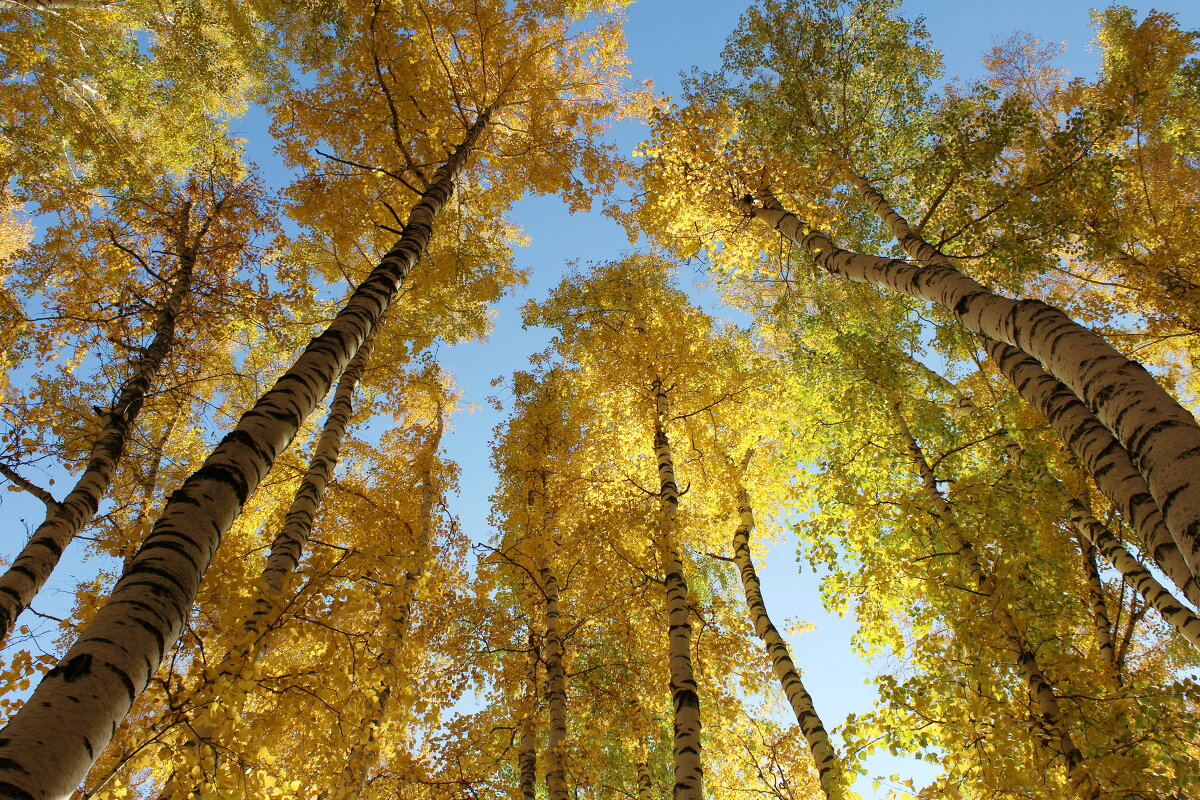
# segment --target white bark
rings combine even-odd
[[[117,400],[102,415],[102,426],[91,446],[87,465],[72,489],[60,503],[48,507],[46,518],[0,579],[0,643],[10,635],[20,613],[26,609],[49,578],[66,548],[95,514],[113,479],[148,392],[154,385],[161,367],[174,345],[178,317],[191,293],[197,253],[213,219],[220,211],[220,203],[215,204],[211,214],[193,235],[190,230],[191,201],[184,203],[175,234],[175,249],[179,267],[168,296],[156,314],[153,339],[148,347],[133,361],[131,373],[121,387]]]
[[[691,661],[691,627],[687,585],[682,562],[675,539],[679,497],[670,445],[665,426],[669,418],[668,392],[659,379],[653,385],[656,403],[654,444],[660,481],[661,530],[658,537],[658,545],[663,563],[668,624],[670,683],[674,712],[674,759],[675,771],[674,800],[703,800],[703,772],[701,758],[701,723],[699,698]]]
[[[1136,591],[1170,624],[1191,644],[1200,650],[1200,618],[1170,594],[1105,527],[1094,518],[1078,500],[1069,500],[1068,510],[1073,525],[1117,570],[1128,585]]]
[[[546,754],[547,767],[546,780],[549,800],[568,800],[569,795],[566,782],[564,749],[567,733],[566,693],[561,624],[561,611],[557,578],[549,567],[544,565],[538,570],[544,596],[545,643],[543,651],[547,677],[546,698],[549,715],[549,727]]]
[[[1139,536],[1141,547],[1193,604],[1200,605],[1200,585],[1185,562],[1142,475],[1135,467],[1127,451],[1069,389],[1043,371],[1037,362],[1016,348],[985,338],[984,344],[989,356],[1026,402],[1043,415],[1093,477],[1096,485]]]
[[[822,270],[849,280],[886,287],[909,296],[935,303],[950,311],[968,330],[1013,345],[1037,359],[1047,371],[1070,388],[1126,448],[1146,481],[1187,564],[1194,572],[1200,564],[1200,424],[1161,387],[1143,367],[1121,355],[1094,332],[1078,324],[1057,309],[1034,299],[1015,300],[996,294],[948,265],[922,267],[905,261],[842,251],[826,236],[786,209],[767,191],[765,205],[757,206],[749,198],[738,201],[739,208],[774,228],[805,250]]]
[[[221,539],[278,455],[293,439],[301,423],[325,395],[369,335],[428,244],[435,218],[453,192],[454,181],[491,116],[489,108],[480,115],[455,153],[438,171],[433,184],[412,210],[401,239],[360,286],[324,333],[314,339],[295,363],[226,436],[197,472],[170,496],[163,513],[104,606],[55,668],[46,674],[29,701],[0,732],[0,793],[24,800],[56,800],[70,796],[180,634],[194,602],[199,583]]]
[[[755,524],[748,491],[739,485],[737,495],[739,522],[733,537],[734,560],[739,569],[750,618],[758,636],[763,642],[771,659],[773,670],[796,716],[798,723],[812,753],[822,790],[829,800],[837,800],[843,796],[843,773],[836,751],[795,666],[788,646],[771,621],[761,591],[761,585],[751,555],[749,538]]]

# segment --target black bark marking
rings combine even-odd
[[[0,798],[5,798],[8,800],[37,800],[33,795],[14,785],[6,782],[0,782]],[[29,772],[15,762],[9,759],[0,759],[0,769],[9,769],[18,770],[26,774]]]
[[[131,705],[138,693],[132,680],[125,671],[116,666],[107,662],[102,665],[117,677],[126,691]],[[91,752],[89,745],[89,755]]]
[[[66,682],[70,683],[90,673],[93,658],[91,654],[82,653],[63,663],[58,664],[46,674],[46,678],[60,677]]]
[[[241,472],[229,466],[213,464],[203,466],[189,478],[188,484],[206,480],[224,484],[230,487],[234,492],[240,506],[244,505],[249,495],[249,486]]]
[[[30,542],[30,546],[40,546],[50,551],[56,559],[60,557],[63,551],[62,547],[53,538],[46,536],[36,538]]]

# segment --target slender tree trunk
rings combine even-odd
[[[1098,486],[1138,533],[1144,549],[1193,604],[1200,607],[1200,569],[1191,567],[1168,528],[1142,473],[1138,471],[1125,448],[1088,408],[1071,389],[1045,371],[1040,363],[1021,349],[986,336],[983,340],[989,356],[1001,371],[1014,385],[1023,398],[1047,418],[1095,478]],[[910,228],[907,222],[865,178],[844,161],[848,177],[878,216],[888,225],[906,253],[920,264],[955,269],[952,260]]]
[[[226,653],[218,668],[216,680],[201,688],[210,702],[193,703],[197,707],[214,707],[212,701],[230,691],[232,683],[241,676],[251,659],[263,659],[268,651],[270,630],[278,622],[270,616],[284,590],[286,581],[296,570],[304,547],[308,540],[325,489],[337,464],[340,447],[353,411],[353,396],[371,353],[371,338],[367,339],[340,378],[325,422],[305,475],[293,498],[284,522],[273,541],[261,578],[265,586],[256,599],[254,610],[245,616],[242,625],[243,638]],[[215,762],[216,749],[212,741],[220,726],[215,720],[184,719],[191,734],[188,746],[205,748],[207,760]],[[165,787],[157,800],[173,800],[187,795],[180,778],[176,777]]]
[[[1035,299],[1014,300],[996,294],[948,265],[922,267],[903,261],[855,253],[837,248],[825,234],[816,230],[788,210],[768,191],[763,206],[756,206],[750,198],[739,201],[739,208],[774,228],[808,252],[819,268],[846,279],[886,287],[912,297],[932,302],[950,311],[968,330],[1011,344],[1036,358],[1048,371],[1072,390],[1129,451],[1147,483],[1184,558],[1193,569],[1200,563],[1200,424],[1162,388],[1142,366],[1122,356],[1095,333],[1078,324],[1057,309]]]
[[[733,537],[733,555],[742,580],[750,619],[759,637],[765,645],[772,662],[773,669],[793,710],[813,756],[822,789],[829,800],[837,800],[843,796],[842,768],[835,749],[792,660],[788,646],[773,624],[768,614],[750,549],[750,536],[755,524],[749,494],[745,487],[738,486],[737,496],[739,523]]]
[[[0,732],[0,790],[14,797],[61,798],[73,791],[177,639],[194,602],[200,580],[222,538],[279,453],[293,439],[301,423],[330,388],[371,332],[428,243],[434,219],[452,194],[455,180],[489,120],[490,107],[480,115],[453,156],[439,169],[432,184],[411,212],[402,237],[353,295],[325,332],[313,340],[288,372],[241,419],[201,466],[169,499],[163,513],[104,606],[60,662],[43,679],[29,701]]]
[[[1117,668],[1116,651],[1113,639],[1113,628],[1108,612],[1102,580],[1095,560],[1096,548],[1089,540],[1081,545],[1081,554],[1091,602],[1095,641],[1102,661],[1109,670],[1116,685],[1120,686],[1123,682],[1121,674]]]
[[[1066,728],[1056,694],[1011,613],[998,601],[988,606],[1003,633],[1016,647],[1018,652],[1017,665],[1025,679],[1032,698],[1039,710],[1034,719],[1042,731],[1047,748],[1056,755],[1082,800],[1099,800],[1101,791],[1085,765],[1083,757]],[[926,494],[934,504],[935,512],[950,532],[979,594],[995,599],[997,588],[994,580],[984,569],[970,542],[957,526],[951,505],[938,487],[936,477],[902,414],[899,402],[893,399],[894,417]]]
[[[1120,541],[1089,513],[1085,506],[1077,500],[1068,500],[1068,510],[1072,524],[1113,566],[1127,583],[1143,597],[1170,624],[1191,644],[1200,650],[1200,618],[1175,598],[1121,545]]]
[[[1138,534],[1142,548],[1194,605],[1200,606],[1200,584],[1193,575],[1163,521],[1161,512],[1140,472],[1136,469],[1127,451],[1069,389],[1043,371],[1038,363],[1018,349],[986,338],[984,343],[989,355],[1002,373],[1014,386],[1023,399],[1046,418],[1064,440],[1070,450],[1091,473],[1099,489]]]
[[[531,629],[529,634],[530,660],[527,699],[525,713],[521,721],[520,747],[518,757],[519,783],[522,800],[536,800],[537,794],[537,732],[536,713],[538,705],[538,673],[539,653],[535,635]]]
[[[544,565],[539,570],[544,595],[545,645],[543,652],[546,666],[547,682],[546,696],[549,715],[549,728],[546,754],[547,766],[546,777],[547,789],[550,800],[569,800],[565,774],[565,755],[564,750],[567,734],[566,696],[559,591],[557,578],[548,566]]]
[[[156,314],[153,338],[148,348],[133,361],[131,374],[124,382],[115,402],[102,416],[101,429],[92,443],[86,468],[62,502],[48,508],[47,516],[9,568],[0,578],[0,642],[8,638],[20,613],[26,609],[47,581],[65,549],[95,514],[111,483],[147,394],[155,382],[162,365],[174,344],[178,317],[191,292],[197,252],[212,217],[192,237],[189,230],[191,203],[185,202],[176,236],[176,246],[179,268],[168,297]],[[219,214],[219,203],[212,213]]]
[[[665,426],[669,418],[669,399],[667,390],[657,378],[653,383],[656,405],[654,444],[660,481],[661,530],[658,543],[663,562],[669,632],[670,685],[674,712],[674,757],[675,769],[674,800],[703,800],[703,772],[701,760],[701,729],[700,706],[690,653],[692,633],[684,568],[676,543],[676,532],[679,497],[671,449]]]
[[[303,550],[311,535],[313,524],[325,491],[338,462],[341,445],[353,413],[353,398],[372,351],[372,336],[364,342],[339,380],[329,412],[311,458],[307,471],[298,488],[282,525],[273,541],[261,577],[265,588],[256,600],[256,609],[243,621],[243,628],[248,635],[262,634],[274,607],[298,567]],[[257,657],[264,657],[267,643],[264,636]]]
[[[1162,520],[1160,511],[1150,496],[1144,480],[1130,462],[1126,451],[1068,389],[1045,373],[1036,362],[1015,348],[985,338],[989,355],[1026,401],[1050,421],[1062,437],[1073,454],[1082,461],[1095,478],[1098,487],[1140,534],[1142,548],[1195,606],[1200,599],[1200,582],[1192,578]],[[973,401],[953,384],[915,358],[908,357],[910,363],[957,397],[958,407],[978,411]],[[1064,498],[1082,502],[1067,491],[1058,480],[1044,473],[1040,479],[1052,484]],[[1023,450],[1010,438],[1008,447],[1015,448],[1018,462],[1023,456]]]
[[[1109,661],[1117,671],[1116,680],[1121,683],[1119,654],[1113,649],[1112,630],[1104,605],[1102,585],[1090,549],[1097,548],[1122,576],[1123,580],[1136,591],[1191,643],[1197,645],[1196,637],[1200,630],[1200,619],[1159,583],[1123,545],[1107,526],[1092,517],[1084,500],[1072,494],[1056,479],[1043,471],[1037,477],[1057,490],[1064,505],[1065,514],[1085,542],[1084,560],[1096,623],[1108,632],[1107,653],[1103,633],[1098,630],[1097,637],[1102,653],[1113,658]],[[1016,442],[1010,440],[1007,448],[1014,462],[1020,464],[1025,452]]]
[[[636,762],[636,776],[638,795],[639,800],[654,800],[653,783],[651,773],[643,752]]]
[[[635,743],[630,750],[630,755],[635,765],[638,800],[654,800],[655,796],[653,778],[649,765],[649,738],[647,720],[644,710],[635,692],[631,697],[630,704],[632,711],[632,726],[635,739]]]
[[[995,361],[1031,404],[1048,418],[1059,419],[1063,426],[1060,432],[1077,456],[1083,458],[1078,442],[1087,439],[1087,432],[1097,428],[1101,432],[1099,446],[1089,451],[1094,472],[1113,493],[1127,500],[1147,516],[1137,517],[1150,529],[1157,518],[1159,536],[1168,537],[1157,508],[1147,493],[1118,492],[1115,487],[1145,485],[1139,473],[1133,470],[1123,449],[1065,387],[1045,374],[1033,360],[1014,348],[985,339]],[[1062,497],[1073,526],[1084,536],[1083,559],[1096,629],[1095,637],[1103,659],[1111,666],[1118,685],[1122,680],[1101,581],[1094,560],[1095,549],[1100,546],[1104,555],[1122,575],[1123,579],[1194,645],[1200,619],[1160,584],[1126,549],[1107,527],[1091,516],[1083,502],[1072,494],[1054,477],[1044,472],[1038,478],[1054,487]],[[958,397],[958,406],[978,410],[972,400],[951,383],[916,359],[910,360]],[[1186,569],[1173,543],[1168,539],[1160,541],[1159,554],[1174,555],[1174,560],[1164,559],[1180,570]],[[1007,447],[1016,462],[1023,460],[1024,450],[1010,438]],[[1080,435],[1067,435],[1075,423],[1085,429]],[[1053,404],[1043,398],[1057,392],[1061,402]],[[1195,589],[1197,582],[1188,578],[1184,585]],[[1044,393],[1030,385],[1041,381]]]

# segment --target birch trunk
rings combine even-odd
[[[0,732],[0,791],[16,798],[63,798],[73,791],[177,639],[193,605],[200,580],[222,538],[279,453],[293,439],[303,419],[315,408],[373,330],[428,243],[435,218],[453,192],[454,182],[488,122],[491,108],[481,113],[454,154],[439,169],[432,184],[411,211],[401,239],[359,287],[325,332],[312,341],[295,363],[241,419],[201,466],[168,500],[163,513],[104,606],[55,668],[48,672],[28,702]]]
[[[122,386],[115,402],[103,415],[101,429],[92,443],[87,464],[73,488],[61,502],[49,507],[47,516],[5,573],[0,576],[0,642],[4,641],[14,628],[19,614],[27,608],[49,578],[66,548],[95,514],[111,483],[147,394],[156,381],[161,366],[174,345],[178,316],[190,295],[197,253],[212,217],[192,236],[189,230],[191,203],[185,203],[175,239],[179,269],[167,299],[156,314],[153,338],[149,346],[133,363],[131,373]],[[220,213],[218,203],[212,214]]]
[[[1090,442],[1097,461],[1118,460],[1123,462],[1116,467],[1117,477],[1109,473],[1114,467],[1102,463],[1088,469],[1098,478],[1102,475],[1123,501],[1115,506],[1128,509],[1127,518],[1139,533],[1145,548],[1194,604],[1200,605],[1200,586],[1195,579],[1200,576],[1200,566],[1190,553],[1179,552],[1187,543],[1170,532],[1144,478],[1129,458],[1129,453],[1078,398],[1084,394],[1063,385],[1060,378],[1043,373],[1042,365],[1027,355],[1028,349],[1016,349],[1010,341],[1007,347],[985,338],[989,355],[999,367],[1002,357],[1024,368],[1024,380],[1047,384],[1041,390],[1059,398],[1058,413],[1069,413],[1075,422],[1073,438],[1060,432],[1072,447],[1086,448]],[[873,186],[848,163],[843,162],[850,180],[879,217],[887,224],[906,253],[917,262],[925,265],[955,269],[952,260],[910,228],[907,222]],[[1057,325],[1070,321],[1063,314]],[[1193,536],[1200,536],[1199,527],[1192,530]],[[1040,404],[1025,397],[1041,411]],[[1110,355],[1122,358],[1114,349]]]
[[[1113,669],[1116,683],[1122,683],[1112,629],[1105,602],[1101,580],[1094,561],[1094,551],[1103,544],[1104,555],[1122,575],[1123,579],[1193,644],[1200,620],[1149,573],[1106,526],[1090,515],[1081,499],[1070,494],[1060,481],[1043,471],[1038,479],[1053,486],[1062,497],[1073,525],[1084,537],[1083,558],[1095,628],[1095,638],[1103,660]],[[1031,404],[1045,416],[1065,421],[1061,433],[1074,453],[1083,460],[1078,442],[1087,439],[1087,429],[1098,428],[1102,433],[1099,453],[1094,453],[1091,463],[1097,465],[1093,470],[1110,489],[1124,485],[1145,486],[1140,474],[1133,470],[1123,449],[1065,387],[1045,374],[1033,360],[1014,348],[985,339],[995,361]],[[973,401],[942,376],[915,359],[909,360],[957,397],[959,407],[978,410]],[[1157,518],[1159,536],[1167,537],[1156,506],[1146,493],[1139,500],[1148,505],[1147,516],[1139,517],[1149,528]],[[1174,554],[1173,567],[1186,570],[1172,541],[1160,541],[1159,554]],[[1056,406],[1043,400],[1039,391],[1029,388],[1039,377],[1048,395],[1058,392],[1061,404]],[[1006,447],[1018,464],[1024,457],[1022,447],[1010,439]],[[1086,430],[1082,435],[1069,435],[1072,417]],[[1189,577],[1183,585],[1193,589],[1199,584]],[[1074,416],[1062,411],[1074,406]],[[1125,493],[1124,497],[1136,500],[1136,495]]]
[[[636,765],[636,775],[638,795],[639,800],[654,800],[653,785],[652,777],[647,762],[642,752],[642,757],[637,760]]]
[[[1090,514],[1084,505],[1077,500],[1068,500],[1068,510],[1072,524],[1117,570],[1128,585],[1136,591],[1170,624],[1191,644],[1200,650],[1200,618],[1169,593],[1137,559],[1124,548],[1118,539]]]
[[[1163,520],[1161,512],[1140,472],[1136,469],[1126,449],[1095,418],[1071,391],[1043,371],[1038,363],[1018,349],[986,338],[984,343],[990,357],[1026,401],[1046,418],[1093,477],[1098,488],[1137,533],[1143,549],[1194,605],[1200,605],[1200,585],[1184,560]]]
[[[668,620],[670,680],[674,714],[674,753],[675,783],[673,789],[673,800],[703,800],[703,772],[701,760],[701,726],[699,698],[693,672],[690,651],[692,634],[684,568],[676,543],[676,532],[679,495],[673,464],[673,458],[665,426],[669,418],[669,399],[667,390],[657,378],[653,385],[656,404],[654,443],[660,483],[660,505],[662,524],[658,545],[662,556]]]
[[[213,701],[231,691],[231,684],[242,675],[250,659],[264,659],[269,651],[269,634],[278,621],[272,618],[272,613],[285,588],[285,582],[296,570],[326,487],[337,462],[341,444],[353,410],[353,396],[370,355],[372,337],[366,340],[339,380],[330,409],[305,475],[294,497],[282,526],[274,539],[260,579],[265,585],[256,600],[254,609],[242,622],[243,639],[229,650],[218,667],[216,680],[204,687],[212,709],[220,709]],[[192,720],[186,723],[192,734],[190,745],[209,750],[207,757],[215,761],[216,748],[213,741],[220,726],[210,719],[206,721]],[[158,800],[174,800],[187,796],[182,787],[183,781],[177,776],[159,796]]]
[[[1027,401],[1050,421],[1066,442],[1072,453],[1088,467],[1102,491],[1131,524],[1140,523],[1143,549],[1176,584],[1188,599],[1200,598],[1200,583],[1191,577],[1161,519],[1161,514],[1146,488],[1144,480],[1129,461],[1127,453],[1062,384],[1045,374],[1038,364],[1019,350],[991,340],[985,340],[991,357]],[[973,401],[953,384],[918,360],[910,357],[910,362],[958,398],[958,407],[978,411]],[[1068,503],[1083,507],[1082,501],[1068,492],[1056,478],[1043,472],[1039,480],[1053,485]],[[1120,541],[1107,527],[1093,519],[1098,529],[1120,546]],[[1016,442],[1009,440],[1008,448],[1013,451],[1018,462],[1023,458],[1023,451]],[[1187,608],[1173,598],[1173,604]],[[1111,647],[1111,627],[1108,642]]]
[[[1200,630],[1200,619],[1158,582],[1124,546],[1108,527],[1093,517],[1084,501],[1068,492],[1059,481],[1044,472],[1038,477],[1053,486],[1061,496],[1066,516],[1085,542],[1084,562],[1097,630],[1096,637],[1102,653],[1116,671],[1116,681],[1121,683],[1120,670],[1121,660],[1114,646],[1111,626],[1104,603],[1102,585],[1094,562],[1092,548],[1097,548],[1122,576],[1123,580],[1136,591],[1193,645]],[[1009,441],[1007,448],[1014,461],[1019,464],[1025,455],[1017,442]]]
[[[1047,418],[1095,478],[1098,486],[1138,533],[1143,548],[1194,605],[1200,606],[1200,583],[1196,581],[1199,570],[1190,568],[1175,539],[1170,532],[1143,476],[1134,465],[1127,450],[1081,401],[1075,393],[1043,370],[1042,365],[1019,348],[985,337],[984,344],[989,356],[1001,371],[1014,385],[1023,398]],[[918,263],[954,269],[951,259],[912,230],[907,222],[865,178],[844,161],[847,175],[875,212],[889,227],[905,252]]]
[[[520,791],[523,800],[536,800],[537,796],[536,784],[537,758],[537,737],[536,716],[538,689],[538,651],[534,633],[530,631],[529,637],[530,651],[530,661],[526,712],[521,721],[521,731],[518,761]]]
[[[647,717],[638,697],[635,693],[630,700],[630,704],[632,711],[632,727],[635,738],[635,743],[630,749],[630,755],[635,764],[638,800],[653,800],[655,796],[653,778],[649,765],[649,739]]]
[[[855,253],[837,248],[825,234],[816,230],[782,206],[769,191],[763,206],[756,206],[750,198],[738,201],[739,208],[774,228],[809,253],[819,268],[845,279],[889,288],[909,296],[935,303],[950,311],[968,330],[1011,344],[1036,358],[1048,372],[1069,387],[1130,452],[1133,462],[1144,476],[1186,563],[1194,570],[1200,562],[1200,424],[1162,388],[1142,366],[1122,356],[1094,332],[1078,324],[1057,309],[1034,299],[1013,300],[991,292],[974,280],[945,265],[923,267],[903,261]]]
[[[546,777],[547,790],[550,800],[569,800],[565,776],[565,756],[564,749],[567,733],[566,694],[561,625],[561,614],[557,578],[548,566],[543,565],[539,570],[544,596],[545,646],[543,652],[546,668],[547,685],[546,696],[549,718],[549,728],[546,755],[547,766]]]
[[[1085,766],[1083,756],[1065,727],[1057,697],[1015,620],[1007,609],[998,602],[989,605],[989,611],[996,619],[999,628],[1018,650],[1017,665],[1025,679],[1031,696],[1039,711],[1034,718],[1043,735],[1043,742],[1062,764],[1069,780],[1083,800],[1098,800],[1101,796],[1100,788]],[[936,515],[947,527],[979,594],[995,599],[997,588],[995,581],[983,568],[970,541],[964,536],[954,520],[953,508],[937,486],[936,477],[905,420],[898,402],[893,401],[894,418],[926,494],[934,505]]]
[[[1091,602],[1094,631],[1094,638],[1102,660],[1110,672],[1116,685],[1120,686],[1123,681],[1118,667],[1111,620],[1108,613],[1103,584],[1095,561],[1096,547],[1088,540],[1081,550],[1081,554]]]
[[[359,349],[338,382],[330,409],[306,472],[289,508],[283,524],[273,540],[261,577],[265,589],[256,600],[256,609],[244,620],[243,627],[247,635],[262,635],[277,602],[298,567],[303,550],[311,536],[313,524],[325,491],[338,462],[341,446],[353,412],[353,397],[371,354],[373,337],[369,337]],[[257,657],[264,657],[267,643],[264,636]]]
[[[829,800],[837,800],[843,796],[841,776],[842,772],[838,757],[813,703],[792,660],[788,646],[771,621],[761,591],[761,586],[751,555],[749,538],[755,524],[748,491],[739,485],[737,495],[739,522],[733,537],[733,555],[741,577],[750,618],[771,659],[773,670],[793,710],[813,756],[822,789]]]

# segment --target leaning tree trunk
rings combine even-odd
[[[834,747],[796,668],[792,660],[788,646],[771,621],[761,591],[761,586],[751,555],[749,538],[755,524],[749,493],[745,487],[738,486],[737,496],[739,523],[733,537],[733,556],[739,570],[745,594],[749,616],[758,636],[763,642],[771,659],[773,669],[793,710],[813,756],[822,790],[829,800],[839,800],[843,795],[843,770]]]
[[[264,657],[267,645],[264,631],[271,623],[270,617],[286,586],[298,567],[304,549],[311,535],[315,518],[325,491],[338,462],[341,446],[353,412],[353,398],[372,351],[372,336],[365,340],[339,380],[331,406],[305,475],[293,498],[283,524],[273,540],[261,577],[265,588],[256,599],[255,609],[243,622],[244,633],[251,637],[263,637],[257,648],[256,658]]]
[[[1070,499],[1067,506],[1072,524],[1113,566],[1121,575],[1124,581],[1130,586],[1191,644],[1200,650],[1200,618],[1168,592],[1138,560],[1124,548],[1120,542],[1103,524],[1096,520],[1078,500]]]
[[[803,248],[821,269],[852,281],[887,287],[903,294],[938,304],[952,313],[968,330],[1011,344],[1036,358],[1052,375],[1070,387],[1127,448],[1144,477],[1186,562],[1194,569],[1200,564],[1200,424],[1162,388],[1144,368],[1120,354],[1092,331],[1071,320],[1062,312],[1036,299],[1015,300],[998,295],[949,266],[922,266],[898,260],[840,250],[828,237],[785,209],[768,190],[763,205],[756,205],[750,197],[738,201],[738,206],[750,216],[760,219]]]
[[[1194,605],[1200,606],[1200,585],[1184,560],[1141,473],[1136,469],[1127,451],[1069,389],[1043,371],[1038,363],[1017,348],[986,338],[984,344],[989,356],[1026,402],[1045,417],[1064,440],[1070,450],[1091,473],[1099,489],[1137,533],[1142,549]]]
[[[1014,386],[1025,401],[1047,419],[1062,438],[1070,451],[1092,475],[1097,486],[1138,535],[1140,547],[1194,605],[1200,605],[1200,583],[1191,574],[1163,521],[1161,511],[1151,496],[1145,480],[1133,465],[1126,450],[1069,389],[1046,373],[1036,361],[1018,349],[985,337],[983,341],[986,351],[999,370]],[[909,363],[956,397],[960,408],[977,409],[972,400],[953,384],[918,360],[908,356]]]
[[[989,607],[1001,631],[1018,649],[1017,665],[1025,679],[1031,696],[1039,711],[1035,718],[1036,725],[1042,730],[1044,743],[1062,764],[1072,785],[1076,788],[1082,800],[1098,800],[1101,796],[1100,788],[1084,764],[1083,756],[1065,727],[1060,705],[1051,684],[1046,678],[1034,653],[1011,614],[1002,604],[994,603]],[[971,543],[957,526],[952,507],[937,485],[937,478],[902,414],[899,402],[892,398],[893,415],[914,467],[920,477],[923,489],[934,505],[935,514],[951,533],[959,556],[968,570],[980,595],[995,599],[997,588],[995,581],[984,569]]]
[[[426,248],[434,220],[453,192],[454,182],[488,122],[492,108],[483,111],[412,210],[400,240],[358,288],[327,329],[311,343],[293,365],[243,417],[204,462],[168,500],[163,513],[104,606],[59,663],[43,679],[28,702],[0,732],[0,791],[37,800],[66,797],[73,791],[177,639],[192,608],[200,581],[221,539],[267,471],[370,334]]]
[[[211,216],[188,242],[191,203],[186,201],[175,238],[179,268],[170,293],[156,315],[153,339],[147,349],[134,361],[131,374],[125,381],[115,402],[102,416],[102,427],[92,443],[86,468],[62,502],[48,506],[47,516],[9,568],[0,578],[0,642],[6,639],[13,629],[20,613],[26,609],[47,581],[65,549],[95,514],[110,485],[144,401],[175,341],[177,320],[185,302],[190,297],[197,252],[211,220]],[[220,210],[219,202],[213,211],[214,217]]]
[[[1089,540],[1081,543],[1080,551],[1090,598],[1092,611],[1094,638],[1102,661],[1117,686],[1121,685],[1123,681],[1117,662],[1115,645],[1113,639],[1113,628],[1108,611],[1103,584],[1095,559],[1096,548]]]
[[[691,661],[691,627],[687,585],[683,565],[676,542],[676,534],[679,493],[674,471],[672,452],[665,426],[669,418],[668,391],[657,378],[653,385],[655,400],[654,446],[660,482],[661,529],[658,539],[658,546],[662,557],[669,629],[669,654],[670,684],[674,713],[674,765],[675,769],[674,800],[703,800],[703,772],[701,760],[701,726],[699,698]]]
[[[188,708],[183,709],[183,722],[190,734],[186,748],[204,748],[204,755],[191,757],[215,763],[216,748],[213,741],[228,711],[224,703],[214,703],[215,699],[230,691],[231,684],[242,676],[252,659],[263,659],[268,652],[269,634],[278,621],[271,616],[284,590],[286,582],[297,569],[303,549],[311,534],[313,523],[326,487],[337,464],[340,448],[353,411],[353,396],[371,353],[371,338],[367,338],[340,378],[329,411],[306,472],[294,496],[282,526],[274,538],[261,576],[264,586],[255,600],[255,608],[243,619],[241,637],[226,653],[217,670],[216,678],[201,688],[204,699],[198,694],[190,708],[208,707],[210,716],[206,719],[187,720]],[[176,775],[159,795],[158,800],[176,800],[188,796],[183,779]]]
[[[1157,519],[1159,535],[1166,537],[1157,551],[1160,555],[1174,555],[1174,559],[1163,559],[1167,564],[1186,570],[1163,526],[1156,506],[1148,494],[1118,493],[1114,487],[1145,485],[1140,476],[1129,464],[1126,452],[1065,387],[1045,374],[1033,360],[1014,348],[986,339],[992,358],[1033,407],[1062,426],[1060,432],[1077,456],[1086,451],[1079,443],[1088,439],[1088,432],[1101,431],[1099,447],[1086,449],[1099,482],[1148,515],[1139,518],[1145,527],[1151,528]],[[1156,580],[1126,549],[1115,535],[1088,512],[1082,500],[1068,491],[1059,480],[1039,469],[1038,480],[1050,486],[1062,497],[1068,517],[1085,542],[1084,563],[1096,629],[1097,644],[1106,663],[1116,670],[1118,662],[1100,580],[1090,549],[1098,548],[1131,588],[1135,590],[1193,645],[1200,628],[1200,619]],[[958,407],[979,411],[973,401],[945,378],[916,359],[909,357],[909,362],[956,397]],[[1018,465],[1024,457],[1024,449],[1009,437],[1006,448]],[[1044,399],[1055,391],[1057,386],[1058,404]],[[1195,589],[1197,582],[1188,578],[1183,587]],[[1077,423],[1081,430],[1074,435],[1067,435]],[[1032,384],[1039,381],[1045,391],[1038,391]],[[1116,680],[1119,684],[1122,678],[1117,670]]]
[[[1037,479],[1057,491],[1064,505],[1065,515],[1088,546],[1099,550],[1118,572],[1126,583],[1162,615],[1165,620],[1193,645],[1197,645],[1197,637],[1200,633],[1200,619],[1158,582],[1107,527],[1092,516],[1084,499],[1071,493],[1056,479],[1043,470],[1033,473]],[[1091,553],[1085,553],[1085,564],[1100,649],[1117,672],[1117,681],[1120,682],[1120,663],[1109,634],[1107,649],[1102,631],[1110,631],[1110,626],[1104,606],[1102,586]],[[1009,440],[1006,448],[1014,462],[1020,464],[1025,452],[1015,441]]]
[[[983,340],[987,354],[1028,403],[1042,413],[1095,478],[1098,486],[1138,533],[1144,548],[1193,604],[1200,605],[1200,584],[1196,580],[1197,570],[1190,569],[1170,532],[1143,476],[1134,465],[1127,450],[1080,400],[1076,393],[1045,371],[1040,363],[1021,349],[985,336]],[[843,164],[850,180],[879,217],[887,224],[907,254],[922,265],[955,269],[951,259],[911,229],[908,223],[872,185],[848,163]]]

